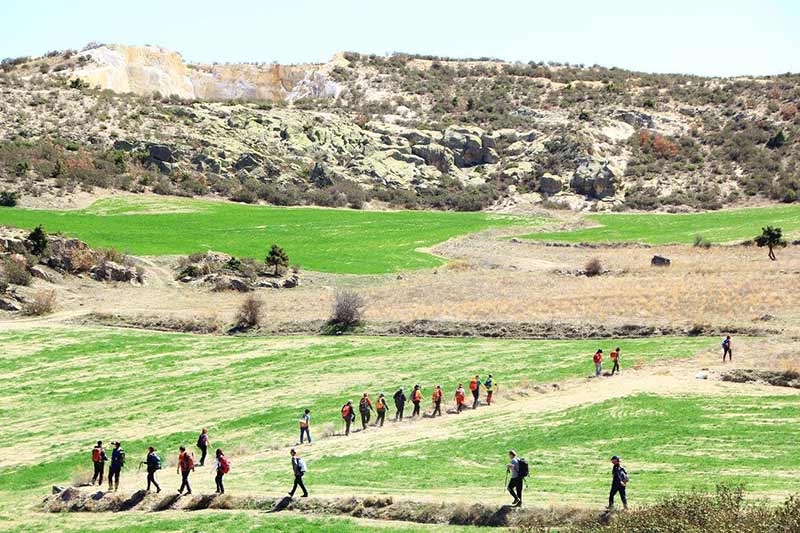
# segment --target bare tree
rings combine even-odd
[[[250,328],[258,326],[262,322],[264,311],[264,302],[256,296],[251,295],[246,297],[240,306],[236,318],[238,326],[244,328]]]

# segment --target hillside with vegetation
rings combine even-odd
[[[8,205],[17,197],[24,205],[57,205],[62,197],[99,188],[187,196],[214,196],[248,203],[263,202],[277,205],[370,206],[472,210],[540,205],[585,210],[715,209],[725,205],[769,201],[796,202],[800,191],[800,74],[750,78],[719,78],[635,72],[614,68],[539,62],[515,63],[486,58],[457,60],[430,56],[338,54],[328,63],[316,65],[191,65],[177,54],[160,48],[92,44],[82,51],[54,51],[38,58],[4,58],[0,75],[0,191]]]

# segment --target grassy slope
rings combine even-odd
[[[292,262],[311,270],[363,274],[371,274],[437,266],[442,263],[441,259],[414,250],[444,241],[452,237],[489,228],[524,223],[533,224],[533,219],[487,214],[419,211],[375,212],[337,209],[267,207],[183,199],[101,199],[88,209],[77,211],[55,211],[0,208],[0,224],[28,228],[41,224],[50,232],[58,231],[81,238],[94,247],[112,247],[139,255],[162,255],[185,254],[212,249],[244,257],[263,258],[272,242],[285,248]]]
[[[338,422],[338,408],[346,398],[355,398],[363,391],[391,393],[396,386],[423,383],[426,400],[433,382],[442,383],[449,397],[459,381],[466,381],[472,372],[493,373],[504,387],[526,380],[546,382],[590,374],[591,355],[598,345],[609,347],[610,341],[529,341],[465,339],[343,338],[239,339],[109,330],[37,330],[0,333],[0,407],[5,425],[0,440],[4,468],[0,468],[0,494],[12,490],[40,492],[53,483],[68,481],[75,470],[86,465],[86,447],[95,439],[121,437],[132,461],[137,461],[148,444],[172,451],[181,443],[193,444],[199,427],[210,425],[214,445],[228,449],[259,450],[273,443],[281,446],[293,442],[297,417],[304,406],[312,409],[317,437],[326,423]],[[665,357],[689,356],[712,344],[708,339],[663,339],[623,341],[628,365]],[[29,454],[22,467],[10,467],[11,457]],[[31,416],[31,406],[35,406],[35,420]],[[270,475],[271,484],[281,478]]]
[[[478,427],[471,421],[463,423],[463,431],[453,438],[429,443],[394,446],[387,442],[380,454],[372,450],[349,456],[351,465],[369,461],[370,470],[334,468],[335,458],[323,458],[315,463],[315,483],[359,487],[368,479],[379,486],[413,486],[423,491],[460,485],[466,492],[486,485],[498,490],[504,484],[503,455],[498,451],[514,448],[531,462],[532,476],[528,489],[544,502],[559,498],[582,503],[602,504],[608,487],[611,454],[620,454],[625,461],[631,477],[631,495],[636,501],[651,500],[673,491],[693,488],[712,489],[719,481],[744,482],[756,494],[800,492],[800,458],[795,451],[800,434],[800,396],[711,398],[690,396],[676,397],[640,395],[533,418],[522,413],[516,421],[487,419]]]
[[[763,226],[770,225],[781,227],[786,235],[796,234],[800,229],[800,206],[783,206],[777,207],[734,210],[725,210],[694,214],[613,214],[591,215],[586,218],[602,226],[572,231],[536,233],[525,235],[526,239],[571,242],[606,242],[635,241],[652,244],[689,243],[693,242],[695,235],[701,235],[711,242],[719,243],[744,240],[755,237]]]

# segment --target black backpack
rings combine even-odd
[[[518,477],[523,478],[528,477],[529,473],[529,466],[527,461],[523,458],[518,458],[517,469],[518,467]]]

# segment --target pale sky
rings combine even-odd
[[[278,2],[267,0],[132,0],[123,3],[110,0],[0,0],[0,58],[41,54],[51,49],[80,48],[90,40],[108,43],[159,45],[180,52],[188,62],[276,61],[281,63],[324,62],[339,50],[382,54],[397,51],[458,57],[490,56],[508,60],[556,61],[621,67],[635,70],[716,75],[771,74],[800,71],[800,0],[660,0],[518,0],[398,0],[285,0]]]

